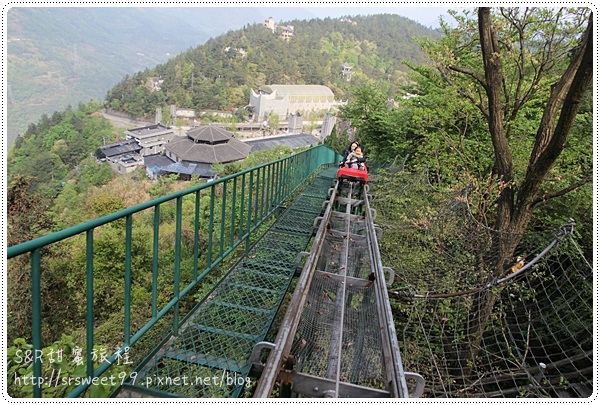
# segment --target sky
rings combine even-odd
[[[397,14],[418,22],[426,27],[435,28],[439,28],[439,16],[446,15],[449,9],[458,9],[450,5],[446,6],[441,6],[437,5],[431,6],[426,5],[412,6],[400,3],[395,6],[391,6],[392,2],[386,2],[385,5],[362,4],[359,2],[351,2],[357,5],[352,7],[340,6],[334,7],[328,6],[332,3],[324,3],[328,5],[325,5],[317,7],[311,6],[309,7],[299,6],[305,9],[321,16],[336,17],[340,17],[344,15],[358,15],[381,14],[385,13],[390,14]]]
[[[426,3],[396,2],[391,1],[383,2],[368,2],[352,0],[347,2],[339,1],[316,1],[306,2],[286,1],[265,3],[249,1],[222,2],[216,1],[185,2],[169,1],[152,2],[144,1],[131,1],[123,2],[113,1],[99,2],[56,1],[48,2],[0,0],[6,11],[7,7],[64,7],[174,7],[248,7],[272,10],[272,16],[276,22],[282,20],[288,20],[289,13],[284,12],[281,8],[290,8],[301,9],[314,15],[306,18],[313,18],[338,17],[350,15],[363,15],[389,13],[403,16],[420,23],[426,27],[433,28],[439,27],[439,15],[445,15],[448,9],[458,9],[452,6],[452,3],[442,3],[430,2]],[[278,10],[282,11],[283,18],[277,18]]]

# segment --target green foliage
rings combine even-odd
[[[177,179],[178,175],[176,174],[169,174],[171,175],[161,176],[158,181],[153,184],[151,189],[149,190],[150,196],[154,199],[168,194],[172,187],[172,186]]]
[[[357,129],[357,139],[363,146],[363,151],[368,158],[380,161],[390,160],[399,155],[403,156],[408,153],[412,153],[419,139],[410,126],[411,118],[415,113],[410,107],[402,105],[395,107],[389,103],[391,92],[390,84],[382,83],[369,83],[355,89],[352,100],[348,105],[340,107],[341,117],[345,120],[351,122],[352,126]]]
[[[46,212],[50,205],[50,201],[38,195],[34,192],[31,178],[18,175],[14,177],[12,181],[9,183],[7,195],[7,212],[8,244],[9,246],[18,244],[35,237],[41,236],[53,228],[54,222],[52,218]]]
[[[220,162],[216,162],[211,165],[211,172],[217,176],[222,177],[224,174],[224,170],[225,166]]]
[[[112,138],[112,128],[109,122],[96,115],[100,107],[95,102],[87,105],[82,105],[75,111],[69,109],[61,113],[56,113],[50,118],[44,116],[37,125],[32,125],[24,135],[15,144],[11,150],[8,161],[8,177],[9,181],[15,176],[20,175],[32,177],[33,192],[38,192],[49,197],[55,197],[60,191],[64,182],[77,177],[81,174],[81,164],[97,146],[102,144],[103,137]],[[102,170],[100,175],[95,176],[90,166],[84,174],[91,183],[99,184],[108,179],[107,172]]]
[[[266,116],[269,128],[271,133],[278,130],[280,123],[279,117],[278,115],[273,113],[274,112],[271,112]]]

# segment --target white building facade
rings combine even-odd
[[[271,85],[263,87],[256,92],[252,89],[249,104],[253,113],[253,121],[258,122],[265,120],[267,115],[271,113],[277,114],[281,120],[287,120],[289,115],[298,113],[302,114],[314,111],[329,111],[332,107],[336,107],[344,103],[335,100],[334,94],[328,87],[321,85]]]

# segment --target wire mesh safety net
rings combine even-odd
[[[428,182],[426,173],[409,174],[402,172],[393,176],[397,191],[393,196],[378,194],[377,180],[372,185],[374,197],[371,204],[378,212],[377,221],[389,236],[381,241],[384,263],[393,266],[397,276],[391,290],[392,306],[405,370],[420,373],[426,380],[425,397],[589,397],[593,389],[593,269],[572,237],[570,225],[552,231],[518,234],[501,234],[476,221],[465,194],[436,192]],[[509,244],[515,249],[504,249]]]

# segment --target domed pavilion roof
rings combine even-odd
[[[234,134],[221,128],[209,125],[205,126],[196,127],[187,131],[187,137],[193,140],[194,142],[199,143],[217,144],[220,143],[227,142],[231,139],[234,138]]]
[[[187,130],[187,136],[179,139],[174,139],[165,146],[166,150],[179,158],[179,160],[184,161],[213,164],[217,162],[226,163],[243,159],[247,157],[252,147],[241,141],[235,138],[233,133],[220,128],[208,125]]]

